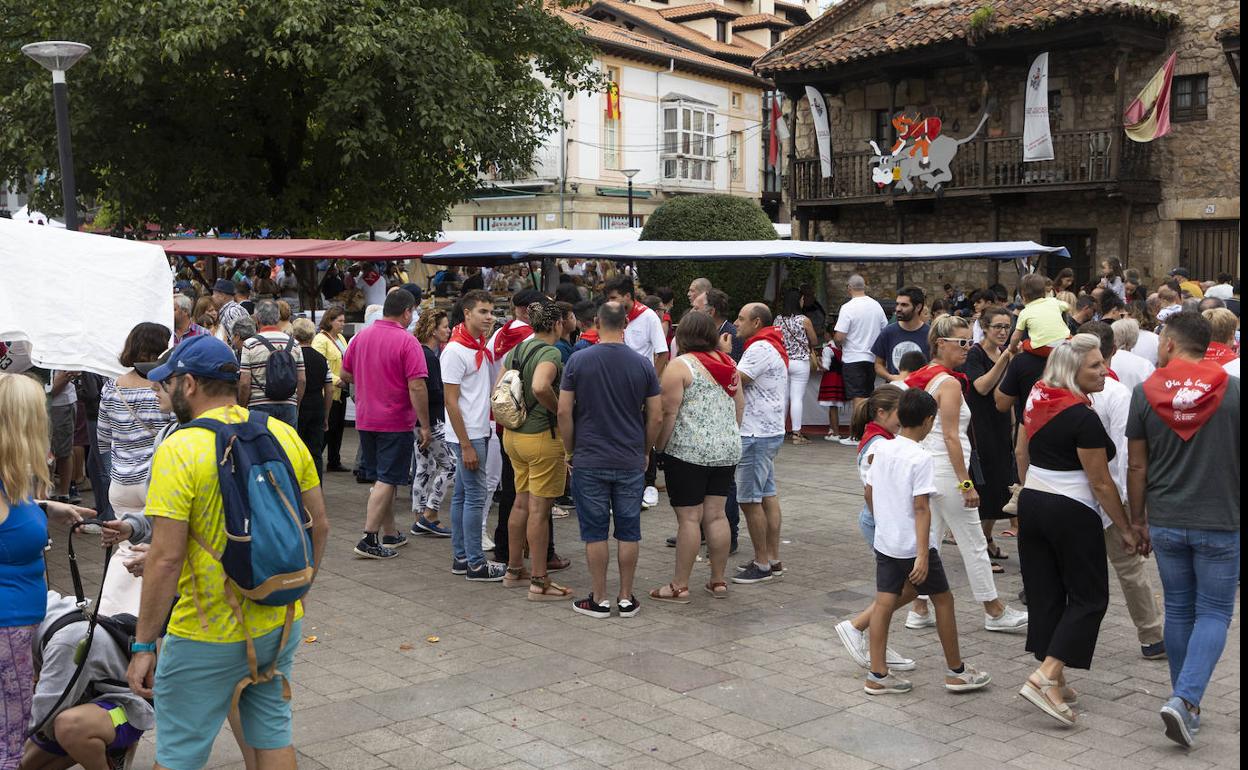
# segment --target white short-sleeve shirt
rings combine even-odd
[[[1131,389],[1123,383],[1107,377],[1102,392],[1091,394],[1092,408],[1098,416],[1115,447],[1115,457],[1108,463],[1111,475],[1122,499],[1126,500],[1127,468],[1128,448],[1126,434],[1126,428],[1131,399]]]
[[[874,362],[876,357],[872,351],[872,347],[883,328],[887,325],[887,319],[880,304],[869,296],[853,297],[841,306],[839,312],[834,330],[846,334],[846,339],[842,348],[842,361],[846,363]]]
[[[1129,390],[1146,380],[1152,374],[1155,369],[1154,365],[1141,356],[1132,351],[1118,350],[1111,359],[1110,367],[1118,377],[1119,382]]]
[[[900,559],[908,559],[917,557],[914,506],[915,496],[936,494],[934,458],[917,443],[901,435],[889,441],[877,442],[872,463],[867,473],[867,481],[872,489],[872,510],[876,525],[874,543],[875,550],[887,556]],[[934,524],[929,529],[929,548],[936,548],[939,542],[939,527]]]
[[[660,318],[653,310],[646,308],[637,318],[628,322],[625,332],[625,343],[633,350],[653,363],[655,355],[668,352],[668,346]]]
[[[788,369],[774,345],[761,342],[747,347],[738,365],[738,370],[752,380],[748,383],[743,383],[744,405],[743,417],[740,427],[740,435],[751,437],[772,437],[784,434],[786,412],[785,407],[788,383]]]
[[[490,393],[492,389],[491,368],[487,360],[478,367],[476,361],[476,352],[453,340],[443,350],[439,358],[443,383],[460,385],[460,392],[458,402],[470,441],[490,436]],[[459,439],[451,424],[448,413],[445,441],[459,444]]]

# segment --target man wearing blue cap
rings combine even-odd
[[[218,312],[218,338],[226,342],[232,340],[234,322],[250,314],[235,299],[236,287],[233,281],[226,279],[219,279],[213,284],[212,301]]]
[[[223,566],[207,549],[222,552],[226,542],[222,498],[218,479],[216,433],[201,427],[182,427],[161,443],[153,457],[146,512],[153,522],[152,539],[145,567],[139,617],[127,679],[132,690],[144,698],[158,698],[156,764],[166,768],[204,767],[214,740],[229,711],[236,683],[250,673],[244,624],[251,632],[259,671],[267,670],[276,661],[278,671],[289,680],[294,654],[301,639],[302,604],[296,606],[288,644],[278,650],[287,610],[285,606],[265,606],[243,599],[235,611],[227,598]],[[213,337],[199,336],[181,342],[164,363],[150,370],[148,379],[169,394],[174,412],[182,424],[201,417],[235,424],[248,420],[249,412],[235,403],[240,367],[228,346]],[[291,705],[283,695],[283,681],[278,678],[242,689],[239,711],[245,743],[256,750],[260,769],[294,767],[296,759],[291,737]],[[314,563],[321,564],[329,528],[314,462],[294,428],[270,416],[266,425],[287,455],[302,494],[302,501],[312,521]],[[168,630],[157,666],[154,646],[168,615]]]

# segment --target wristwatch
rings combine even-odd
[[[131,644],[131,653],[138,653],[144,652],[148,653],[155,652],[156,648],[156,642],[141,643],[134,640]]]
[[[966,491],[974,489],[974,483],[971,479],[967,479],[959,482],[958,487],[961,491]]]

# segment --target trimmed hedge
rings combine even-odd
[[[734,240],[774,240],[778,237],[770,220],[754,200],[730,195],[709,194],[676,197],[666,202],[651,215],[640,236],[640,240],[705,241]],[[771,262],[715,261],[673,261],[669,262],[641,262],[638,266],[640,284],[652,288],[667,286],[673,289],[676,297],[674,312],[675,319],[688,308],[686,292],[691,281],[698,277],[706,277],[715,287],[729,294],[734,312],[743,304],[764,299],[763,293],[771,268]]]

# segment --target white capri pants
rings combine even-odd
[[[931,497],[932,527],[943,536],[943,531],[947,528],[953,535],[957,543],[975,600],[982,602],[996,600],[998,596],[977,508],[966,508],[955,476],[947,458],[937,457],[935,479],[938,494]]]

